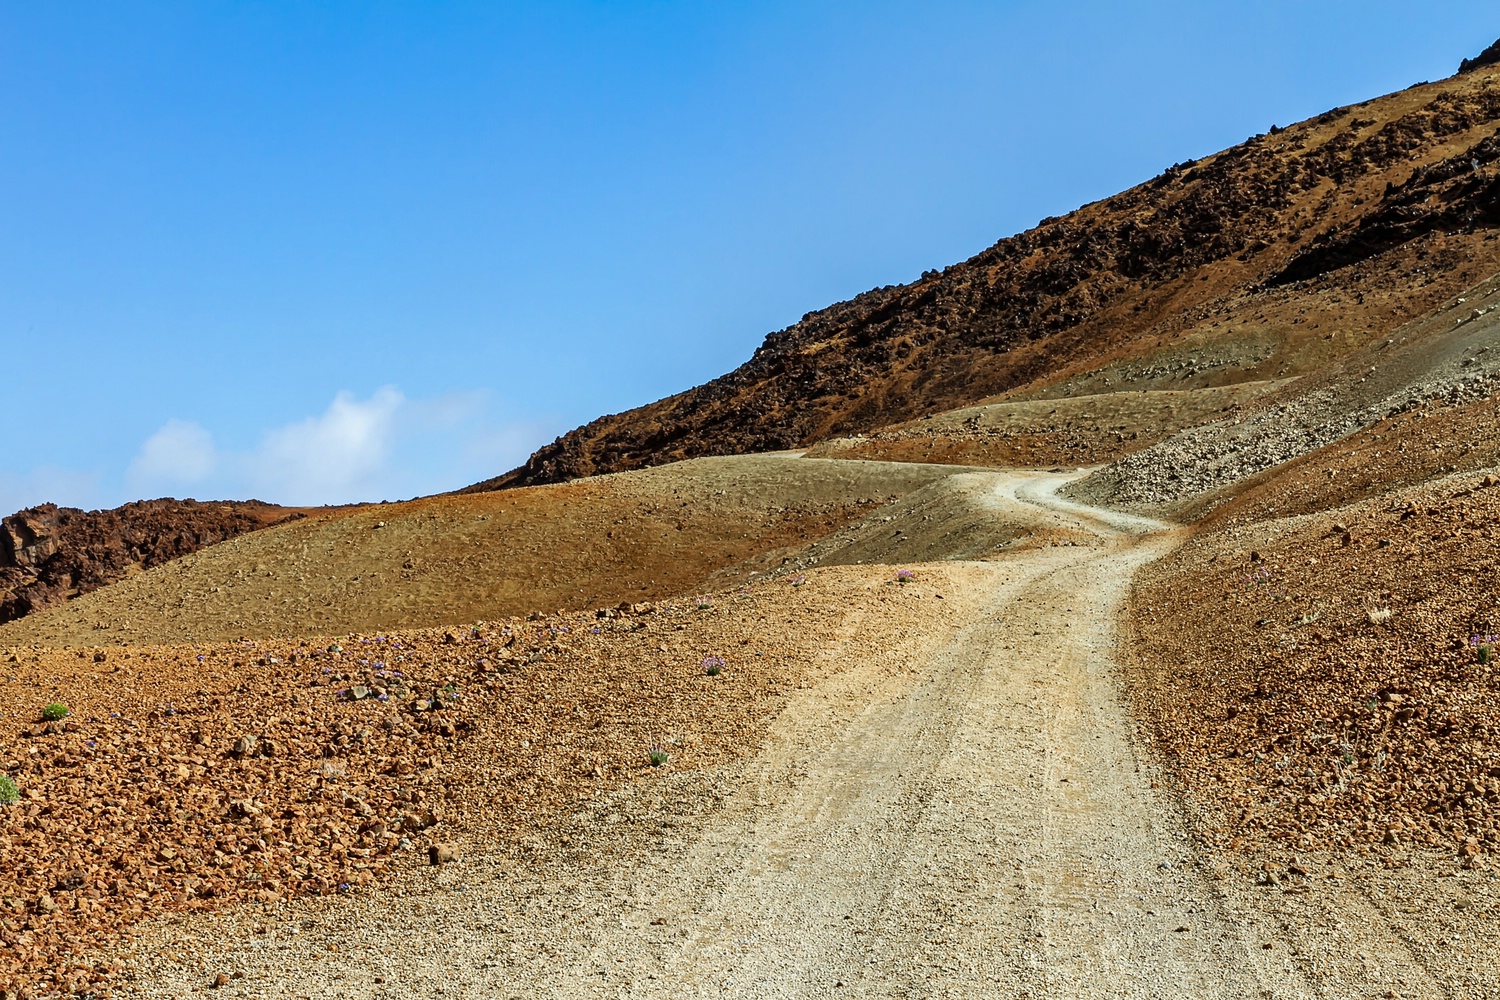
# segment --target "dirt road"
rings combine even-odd
[[[972,601],[978,611],[958,634],[865,635],[854,625],[829,632],[826,655],[859,659],[794,699],[761,752],[725,771],[642,783],[597,806],[562,839],[541,837],[527,854],[465,860],[371,899],[324,902],[161,929],[147,938],[137,986],[143,996],[185,995],[221,969],[247,973],[230,987],[242,996],[616,997],[1225,997],[1314,995],[1248,925],[1231,918],[1194,860],[1181,823],[1138,750],[1113,667],[1114,618],[1134,569],[1173,543],[1162,525],[1057,500],[1061,476],[995,476],[1002,502],[1034,505],[1044,522],[1072,521],[1095,541],[1022,550],[969,568],[966,593],[942,598]]]

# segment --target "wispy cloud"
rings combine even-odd
[[[297,504],[333,503],[365,499],[377,494],[393,447],[397,418],[406,400],[394,387],[384,387],[363,403],[347,391],[339,393],[324,413],[268,432],[255,452],[238,458],[246,479],[258,494],[282,498],[282,502]]]
[[[218,447],[211,432],[193,421],[171,419],[146,440],[129,466],[125,483],[133,496],[187,495],[222,498],[258,498],[294,506],[402,498],[454,488],[494,475],[521,462],[552,430],[529,424],[496,422],[491,415],[489,398],[483,393],[454,393],[431,399],[408,400],[396,387],[386,386],[364,400],[342,390],[321,414],[267,430],[253,449],[238,451]]]
[[[126,471],[126,482],[131,487],[170,484],[174,486],[190,486],[203,482],[213,473],[217,465],[217,457],[211,433],[196,423],[172,418],[147,440]]]

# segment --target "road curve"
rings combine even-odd
[[[794,699],[759,753],[697,790],[692,816],[672,814],[669,790],[627,792],[610,809],[661,808],[666,834],[660,842],[592,865],[539,857],[472,868],[414,902],[346,903],[336,927],[321,927],[316,951],[283,945],[277,955],[232,935],[201,939],[183,974],[139,982],[140,995],[169,995],[206,969],[275,961],[282,978],[256,980],[257,996],[634,997],[638,998],[993,997],[1227,998],[1317,996],[1289,970],[1271,970],[1198,869],[1179,817],[1137,745],[1116,672],[1115,621],[1134,571],[1174,544],[1166,525],[1071,503],[1055,496],[1064,476],[997,474],[996,489],[1006,506],[1029,505],[1052,527],[1061,518],[1092,541],[1011,551],[966,575],[978,613],[961,632],[901,649],[902,670],[875,662],[852,665]],[[397,948],[380,984],[361,974],[361,958],[386,940]]]

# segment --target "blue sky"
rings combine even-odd
[[[831,302],[962,259],[1004,237],[1268,128],[1442,75],[1500,35],[1492,3],[815,2],[262,3],[0,1],[0,332],[9,420],[0,448],[0,514],[44,500],[95,508],[146,496],[257,497],[289,504],[394,499],[461,486],[505,470],[565,429],[708,380],[744,361],[766,335]]]

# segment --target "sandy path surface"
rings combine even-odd
[[[856,614],[828,633],[825,654],[859,660],[793,699],[760,752],[723,771],[678,774],[632,785],[562,830],[542,831],[528,851],[472,859],[414,875],[374,898],[313,901],[162,927],[144,937],[135,989],[147,996],[189,995],[219,972],[243,972],[224,992],[248,996],[642,997],[1177,997],[1316,996],[1278,949],[1262,950],[1264,921],[1234,918],[1193,857],[1180,819],[1137,747],[1114,667],[1114,619],[1135,568],[1174,544],[1162,525],[1064,502],[1053,495],[1063,476],[1003,478],[1001,500],[1037,505],[1039,520],[1085,528],[1095,542],[1033,549],[969,567],[962,592],[943,595],[976,608],[962,631],[937,636],[917,623],[901,634],[870,635]]]

